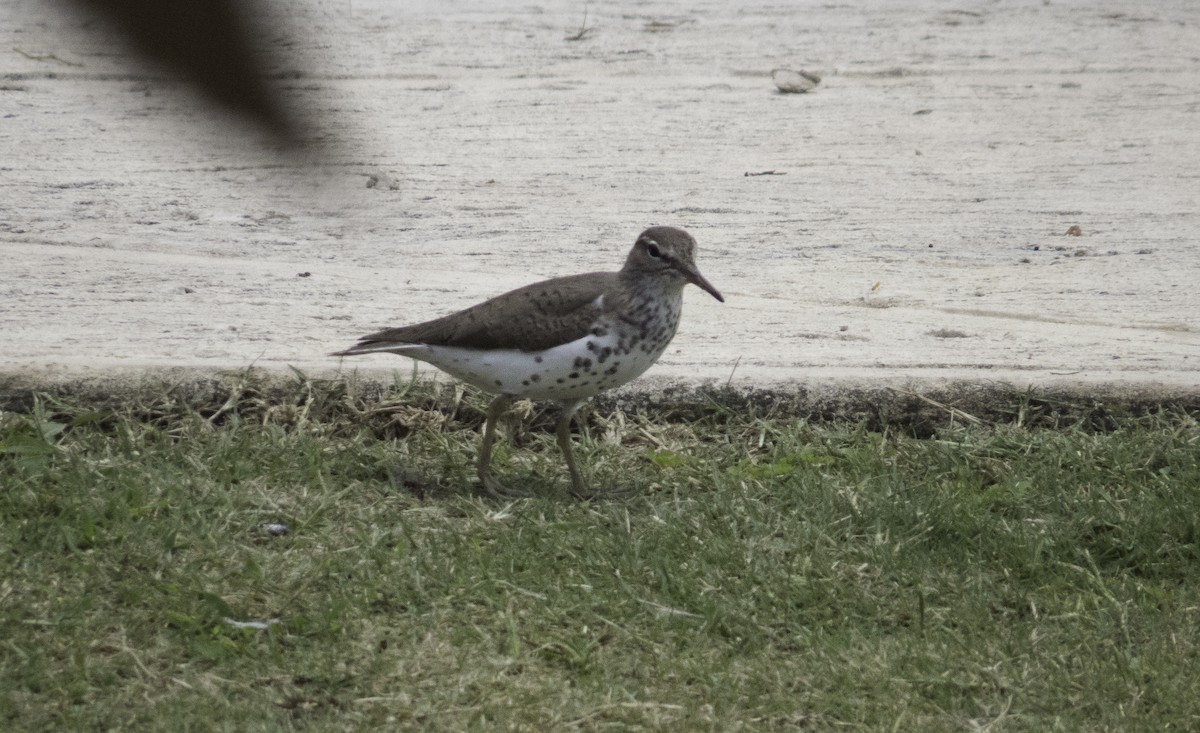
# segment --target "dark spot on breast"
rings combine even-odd
[[[605,375],[615,375],[618,369],[619,364],[616,363],[604,372]]]
[[[528,380],[523,380],[522,382],[522,386],[526,387],[530,386],[530,381]]]
[[[607,335],[608,329],[601,326],[596,326],[592,328],[591,332],[594,336],[601,337]]]
[[[576,372],[572,372],[567,376],[571,379],[578,379],[580,375],[579,376],[579,372],[575,371]]]
[[[556,381],[557,384],[561,384],[565,382],[565,379],[563,378],[558,378]]]
[[[596,347],[594,342],[590,341],[588,341],[586,345],[587,349],[590,351],[595,351]]]
[[[503,382],[500,380],[495,380],[495,385],[498,386],[502,387],[503,386]]]
[[[543,357],[541,356],[536,356],[535,358],[535,362],[538,363],[542,363],[543,361]]]
[[[541,377],[539,374],[533,374],[530,378],[531,383],[532,382],[536,382],[540,381]]]

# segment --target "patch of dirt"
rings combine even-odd
[[[898,429],[923,437],[952,424],[1006,424],[1050,428],[1076,426],[1099,431],[1111,429],[1122,419],[1149,416],[1162,411],[1184,412],[1200,420],[1200,385],[1189,388],[1118,384],[1086,388],[1021,389],[1005,383],[951,382],[935,386],[836,383],[813,388],[774,389],[744,388],[714,384],[661,383],[617,390],[597,396],[580,415],[609,415],[615,411],[644,414],[658,422],[741,422],[758,417],[793,418],[819,423],[859,423],[869,430]],[[464,402],[462,390],[452,385],[421,380],[398,389],[397,382],[350,376],[315,379],[260,370],[214,373],[175,370],[40,383],[12,375],[0,375],[0,411],[29,412],[37,396],[52,408],[55,401],[86,405],[100,411],[120,411],[150,422],[172,415],[191,414],[218,424],[234,404],[240,417],[293,425],[302,414],[315,419],[371,427],[379,437],[401,437],[413,430],[439,429],[450,421],[474,428],[482,424],[485,396]],[[529,422],[530,429],[553,431],[557,408],[536,411]]]

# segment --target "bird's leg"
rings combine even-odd
[[[618,498],[632,493],[632,487],[624,486],[611,489],[601,492],[589,490],[584,483],[574,458],[571,443],[571,422],[579,407],[583,404],[584,400],[577,400],[564,403],[563,412],[556,429],[557,442],[564,455],[572,480],[572,494],[581,499],[610,498]]]
[[[500,395],[493,400],[486,411],[484,433],[477,464],[478,477],[484,489],[495,498],[503,500],[512,498],[512,494],[492,476],[490,464],[491,452],[495,437],[496,424],[505,411],[512,405],[513,397],[506,395]]]
[[[572,484],[572,493],[577,497],[586,498],[590,497],[577,466],[573,454],[571,444],[571,423],[574,415],[584,400],[574,400],[563,404],[563,411],[556,428],[557,442],[563,454],[570,473]]]

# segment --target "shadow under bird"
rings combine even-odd
[[[572,416],[584,401],[602,391],[622,385],[644,373],[662,354],[678,329],[684,285],[693,283],[724,303],[724,298],[701,274],[694,263],[696,244],[692,236],[677,227],[656,226],[641,232],[620,271],[579,274],[531,284],[438,319],[370,334],[334,356],[393,353],[424,361],[484,391],[497,395],[488,408],[477,468],[482,486],[492,495],[505,498],[509,494],[491,473],[490,458],[497,420],[515,399],[558,400],[564,407],[555,433],[571,476],[573,494],[582,497],[590,496],[573,457],[570,438]]]

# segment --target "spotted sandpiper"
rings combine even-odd
[[[683,287],[690,281],[724,303],[723,297],[699,272],[694,262],[695,239],[682,229],[657,225],[640,233],[620,272],[596,272],[557,278],[531,284],[438,319],[370,334],[334,356],[393,353],[424,361],[484,391],[497,395],[488,408],[477,468],[482,487],[496,497],[509,495],[491,474],[490,459],[497,420],[515,399],[558,400],[564,405],[555,433],[571,476],[573,494],[589,496],[573,456],[570,443],[571,419],[582,402],[606,389],[620,386],[642,374],[660,357],[675,334],[680,319]]]

